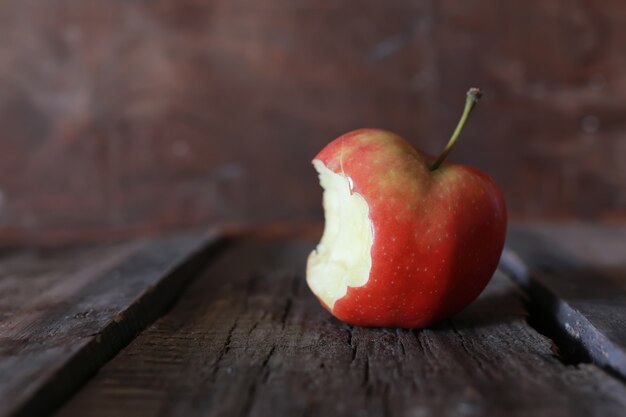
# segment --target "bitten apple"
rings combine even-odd
[[[469,89],[463,115],[445,150],[437,159],[415,149],[398,135],[378,129],[361,129],[343,135],[326,146],[312,161],[322,185],[325,226],[323,235],[316,249],[310,254],[307,264],[307,283],[324,307],[339,319],[353,325],[370,326],[425,327],[459,312],[476,298],[487,284],[495,270],[503,247],[506,229],[506,209],[501,191],[488,175],[470,166],[443,163],[481,93],[476,89]]]

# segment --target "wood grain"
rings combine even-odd
[[[333,320],[308,291],[302,273],[306,256],[314,244],[309,240],[252,239],[234,244],[206,269],[169,313],[154,323],[109,363],[58,412],[57,416],[245,416],[529,416],[621,416],[626,408],[626,386],[593,365],[566,366],[555,357],[551,342],[526,324],[521,292],[499,272],[483,295],[463,313],[430,329],[414,331],[390,329],[354,328]]]
[[[396,0],[337,1],[237,0],[165,0],[124,2],[84,0],[4,0],[0,20],[0,127],[0,242],[49,242],[91,240],[200,227],[218,221],[262,223],[319,220],[321,194],[309,161],[330,140],[347,131],[362,127],[379,127],[396,131],[429,153],[440,151],[458,119],[466,89],[475,83],[486,93],[450,159],[475,165],[492,175],[504,190],[511,214],[518,217],[625,218],[626,164],[622,163],[625,151],[626,68],[626,8],[622,0],[539,2]]]
[[[208,235],[200,235],[127,243],[57,249],[24,249],[6,252],[0,259],[0,380],[0,416],[26,416],[47,414],[70,395],[103,364],[111,358],[144,328],[169,308],[206,255],[216,235],[212,233]]]
[[[563,344],[569,345],[570,354],[587,356],[600,365],[620,375],[626,380],[626,258],[626,227],[617,225],[565,224],[539,224],[516,225],[510,233],[507,245],[509,249],[503,257],[503,266],[509,271],[510,275],[525,287],[546,320],[554,319],[553,323],[546,323],[556,328],[563,339]]]

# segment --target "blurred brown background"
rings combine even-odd
[[[626,3],[620,0],[592,1],[504,2],[494,0],[452,1],[185,0],[115,1],[59,0],[0,0],[0,242],[57,242],[207,227],[217,222],[241,223],[308,222],[321,221],[321,194],[310,160],[329,140],[357,127],[379,127],[396,131],[424,150],[435,154],[443,147],[459,116],[467,87],[477,85],[486,93],[450,159],[475,165],[492,175],[504,190],[512,218],[625,219],[626,211]]]

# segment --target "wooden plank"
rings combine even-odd
[[[593,365],[565,366],[552,352],[551,342],[527,325],[520,290],[499,273],[479,299],[460,315],[430,329],[414,331],[396,329],[356,328],[340,323],[322,309],[306,287],[303,275],[305,257],[314,245],[310,240],[258,240],[241,241],[222,254],[184,293],[179,303],[166,315],[154,323],[108,364],[59,411],[58,416],[265,416],[475,416],[622,416],[626,406],[626,386]]]
[[[0,261],[0,310],[2,317],[0,329],[0,416],[40,415],[49,412],[69,396],[104,363],[112,357],[140,331],[169,308],[199,265],[217,235],[211,234],[158,239],[139,242],[58,249],[20,250],[7,253]]]
[[[588,357],[598,364],[626,378],[626,257],[626,226],[612,225],[554,224],[528,224],[514,226],[510,232],[507,245],[508,249],[503,255],[502,264],[512,277],[527,289],[533,302],[548,321],[546,325],[555,333],[554,337],[561,339],[567,354],[583,357]]]

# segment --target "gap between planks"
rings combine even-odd
[[[592,362],[626,382],[626,264],[622,256],[626,251],[626,227],[615,225],[565,224],[514,225],[508,235],[506,248],[501,259],[501,269],[527,293],[531,324],[554,341],[565,361],[572,363]]]
[[[43,294],[26,295],[22,311],[19,305],[10,305],[14,331],[5,326],[0,329],[0,416],[27,416],[48,414],[75,393],[100,367],[111,359],[147,326],[167,311],[182,291],[222,241],[215,230],[205,234],[164,238],[114,246],[109,250],[76,249],[64,255],[62,248],[53,252],[60,261],[52,264],[44,257],[40,262],[52,269],[49,273],[43,268],[28,271],[23,283],[6,281],[11,277],[4,276],[1,284],[12,285],[15,290],[30,282],[38,283],[40,274],[52,274],[46,280],[50,286],[42,289]],[[68,275],[57,274],[55,270],[61,260],[74,272]],[[25,260],[16,259],[17,264],[37,264],[37,255],[27,255]],[[27,314],[20,324],[17,320],[20,314]],[[28,308],[35,309],[37,316],[28,313]],[[100,262],[100,257],[107,257],[107,262]],[[29,299],[35,300],[29,308]]]

